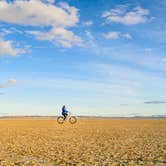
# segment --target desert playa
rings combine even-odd
[[[61,125],[56,122],[56,118],[6,118],[4,119],[0,119],[0,165],[5,166],[51,166],[62,165],[95,166],[99,166],[103,165],[108,166],[118,166],[122,165],[133,166],[141,165],[148,166],[166,166],[166,119],[113,119],[109,118],[105,119],[99,118],[79,118],[76,124],[72,125],[67,122],[65,124]]]

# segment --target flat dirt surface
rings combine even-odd
[[[0,119],[0,166],[25,166],[23,165],[32,166],[64,166],[68,165],[89,166],[118,166],[122,165],[133,166],[141,165],[150,166],[166,166],[166,119],[92,119],[78,119],[78,123],[71,125],[68,121],[64,124],[58,124],[56,119],[42,118],[18,118],[16,119]]]

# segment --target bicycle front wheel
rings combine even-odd
[[[60,124],[63,124],[64,122],[64,117],[60,116],[57,118],[57,122]]]
[[[77,118],[75,116],[71,116],[69,119],[69,121],[71,124],[75,124],[77,122]]]

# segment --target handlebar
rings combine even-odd
[[[71,112],[68,111],[68,116],[71,116]]]

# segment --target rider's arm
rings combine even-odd
[[[65,111],[67,114],[69,112],[66,108]]]

